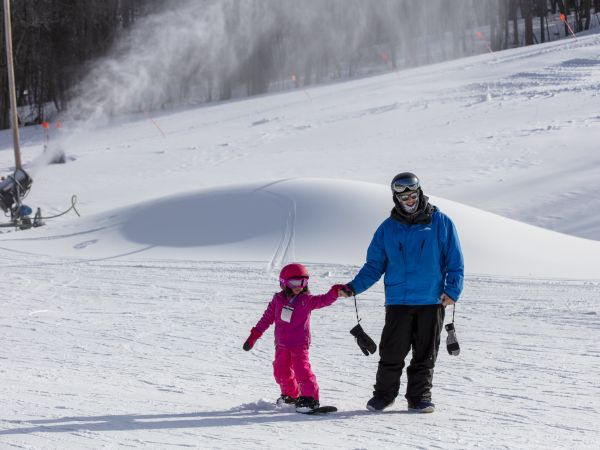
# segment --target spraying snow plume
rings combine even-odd
[[[134,28],[119,40],[110,55],[95,63],[87,76],[77,88],[69,108],[70,118],[96,123],[101,118],[131,112],[141,112],[173,106],[261,93],[293,86],[292,79],[307,84],[323,80],[357,75],[359,68],[375,63],[385,70],[386,65],[378,48],[385,44],[387,62],[395,66],[399,58],[408,64],[417,58],[418,45],[428,33],[438,33],[462,27],[469,14],[458,15],[453,13],[474,0],[462,0],[451,9],[441,0],[434,1],[425,8],[403,0],[384,0],[377,2],[365,2],[358,0],[310,0],[300,3],[290,0],[250,0],[242,2],[235,0],[199,0],[183,2],[169,2],[164,12],[139,20]]]
[[[192,83],[191,77],[202,77],[203,68],[213,66],[213,60],[229,55],[217,55],[218,48],[211,45],[213,38],[226,36],[224,8],[213,3],[208,5],[204,2],[189,2],[185,6],[141,19],[131,32],[118,41],[111,55],[96,62],[88,75],[76,89],[75,99],[69,106],[69,113],[74,119],[95,121],[104,117],[131,111],[142,111],[163,107],[168,98],[186,94],[180,91]]]

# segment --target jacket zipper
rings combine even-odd
[[[399,245],[399,249],[402,255],[403,262],[404,278],[404,282],[402,283],[404,287],[403,290],[403,298],[406,298],[407,292],[406,293],[407,285],[407,269],[406,256],[403,247],[402,242],[400,242]]]
[[[425,240],[422,240],[420,248],[419,257],[419,261],[420,261],[423,251],[423,249],[425,244]]]

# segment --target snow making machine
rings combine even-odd
[[[22,203],[23,198],[28,194],[32,184],[32,180],[28,173],[21,169],[15,169],[14,174],[0,178],[0,208],[4,211],[5,215],[10,215],[10,221],[6,223],[0,224],[0,227],[12,227],[20,229],[27,229],[43,225],[40,208],[38,208],[33,218],[30,217],[33,211],[30,207]]]

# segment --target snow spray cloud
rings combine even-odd
[[[264,84],[276,77],[275,72],[286,73],[288,80],[292,74],[291,61],[296,61],[297,71],[307,64],[321,64],[326,56],[341,57],[359,46],[366,16],[359,0],[310,0],[300,3],[288,0],[191,0],[184,2],[166,2],[170,7],[160,13],[138,21],[132,30],[120,39],[109,56],[96,62],[89,74],[76,89],[75,98],[68,108],[71,117],[79,120],[96,122],[104,118],[125,113],[155,110],[190,101],[221,99],[239,95],[239,85],[245,85],[247,95],[266,91]],[[350,34],[341,27],[342,22],[355,31]]]
[[[95,62],[88,74],[77,87],[64,117],[64,122],[77,123],[76,129],[80,131],[97,126],[110,117],[130,113],[146,113],[153,110],[180,105],[266,92],[275,88],[292,87],[292,79],[301,79],[303,84],[357,75],[357,68],[372,63],[382,65],[378,46],[387,45],[400,58],[415,59],[418,49],[416,37],[451,29],[462,29],[469,16],[467,6],[478,4],[478,0],[470,0],[415,2],[411,0],[379,0],[375,3],[359,0],[186,0],[166,2],[162,12],[140,19],[120,37],[109,55]],[[67,147],[65,140],[53,147]]]

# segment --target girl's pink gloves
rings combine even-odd
[[[252,328],[250,334],[250,335],[244,343],[243,346],[243,350],[248,351],[253,348],[253,347],[257,340],[264,334],[255,328]]]

